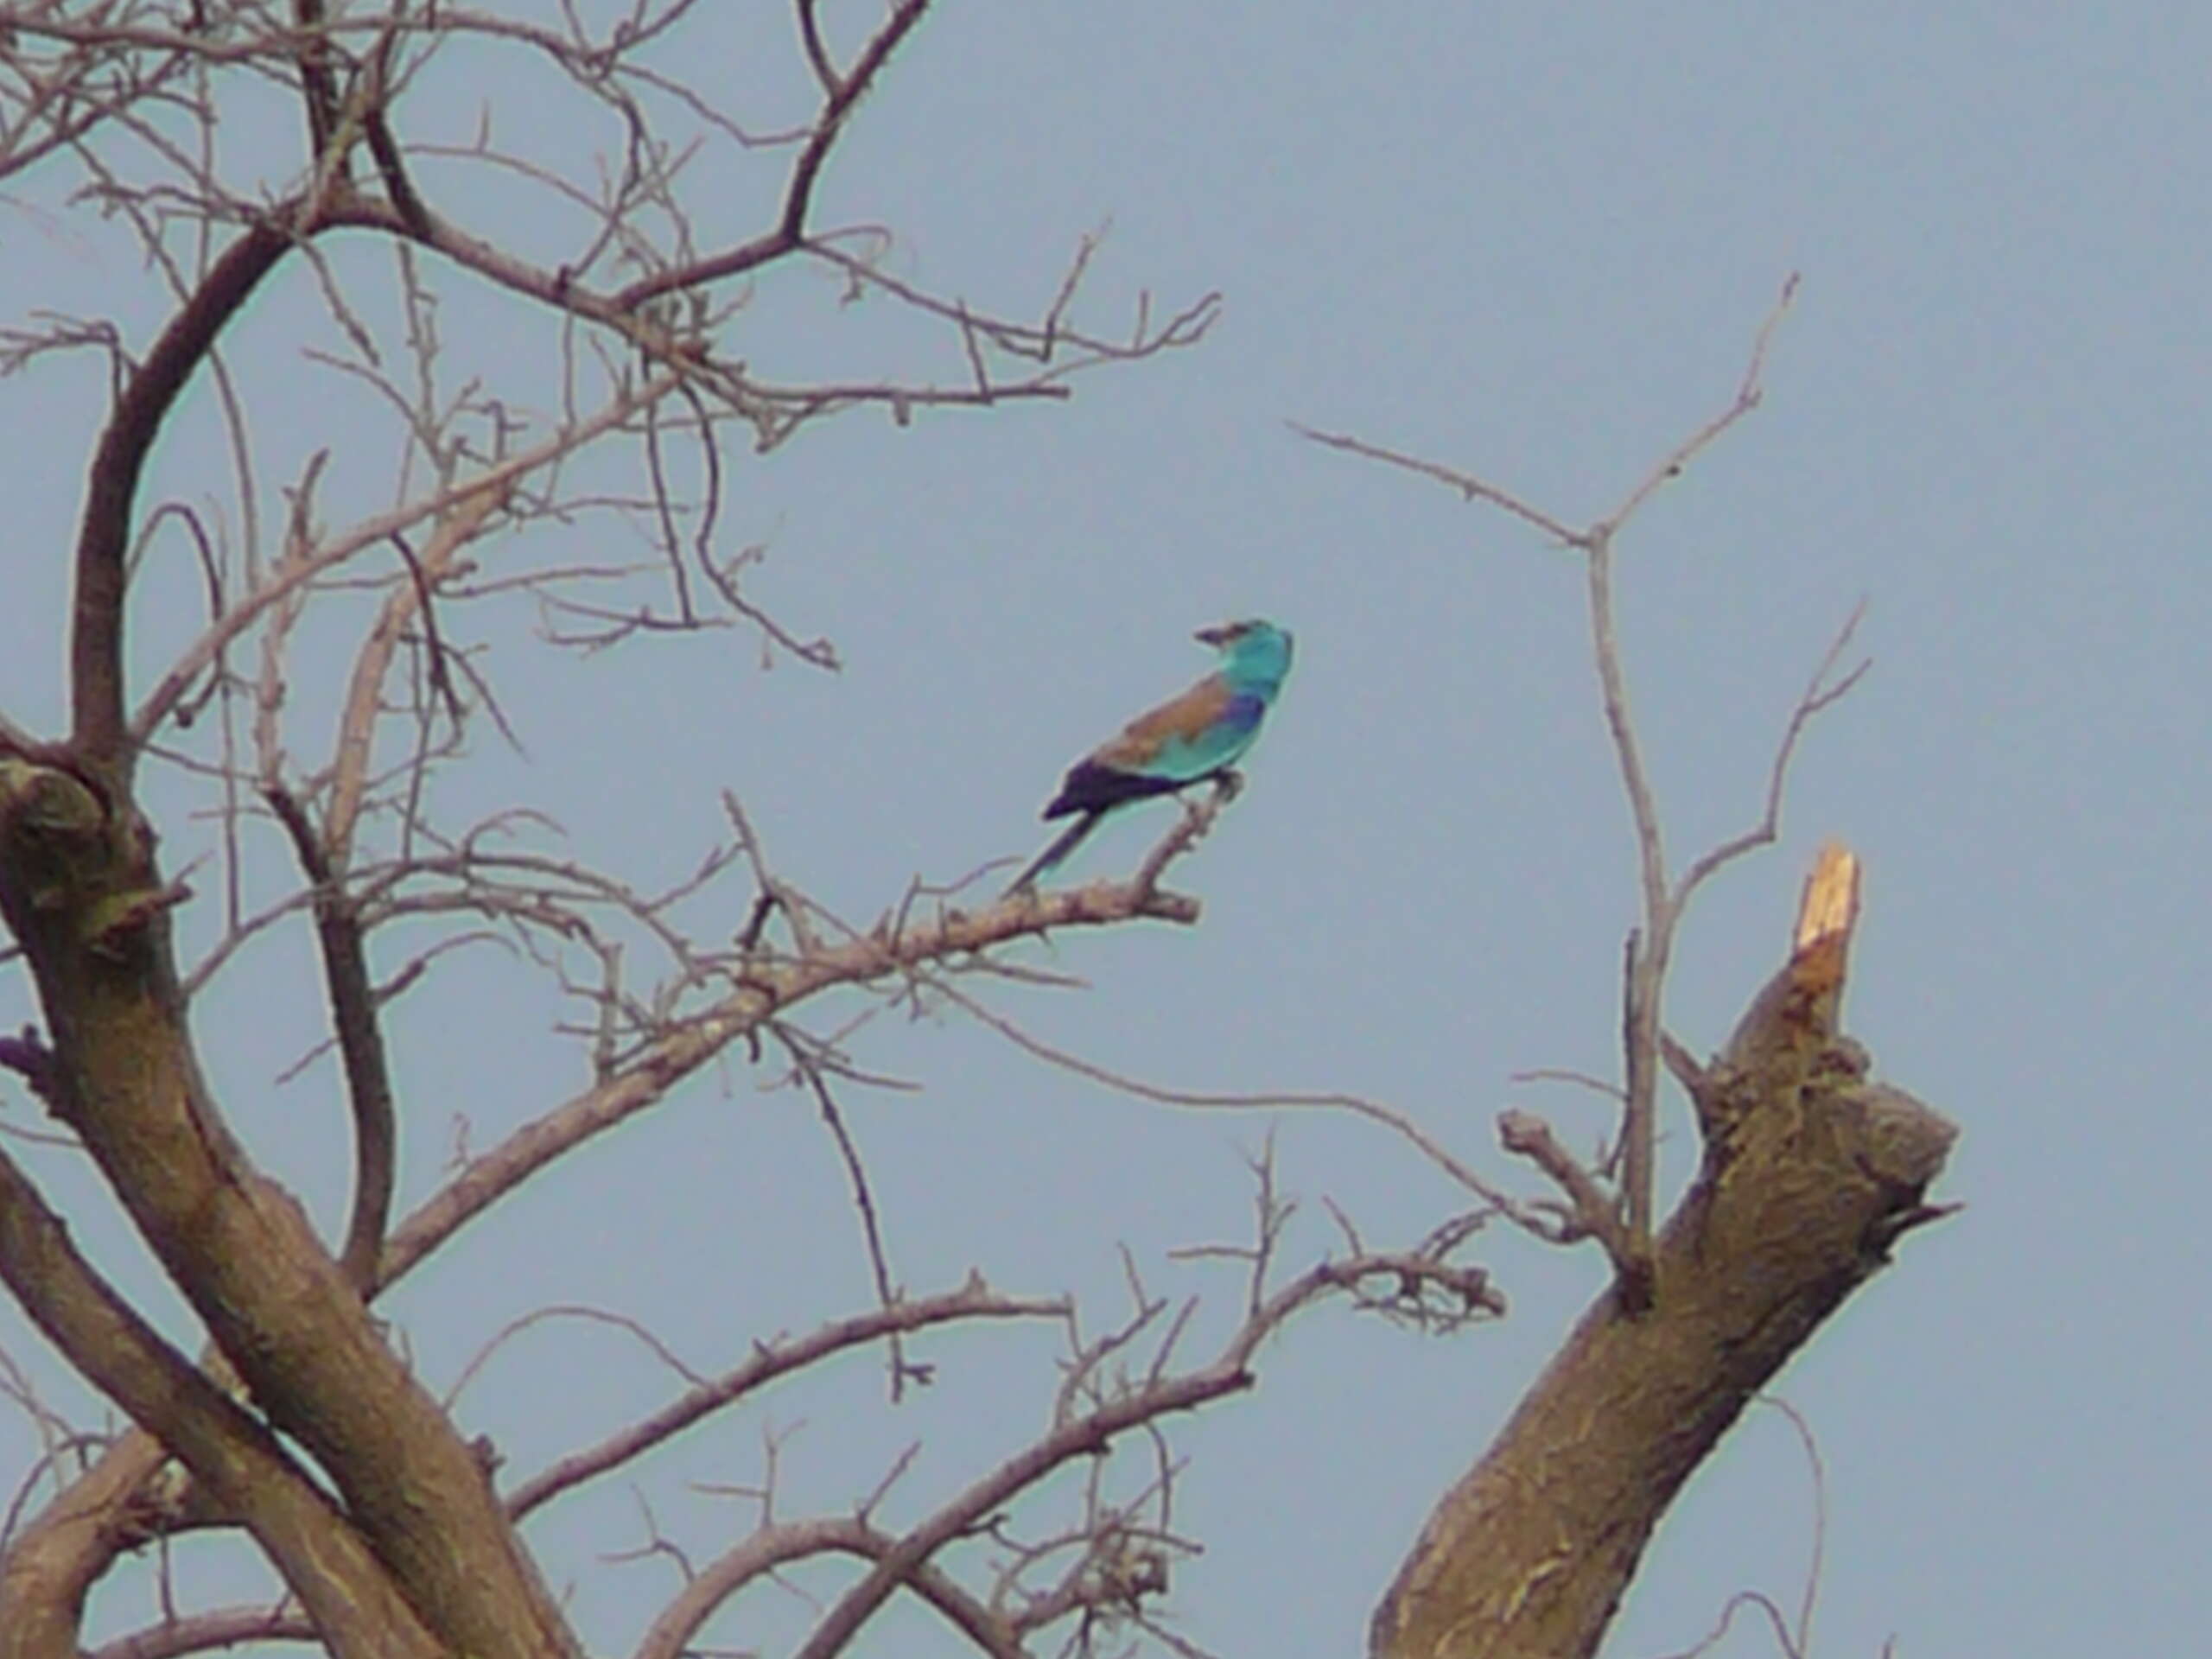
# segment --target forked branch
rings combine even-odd
[[[1577,1230],[1604,1243],[1631,1305],[1648,1296],[1655,1224],[1656,1085],[1667,1060],[1662,1021],[1664,988],[1675,938],[1689,901],[1702,882],[1734,859],[1777,838],[1787,772],[1799,738],[1811,720],[1849,691],[1866,669],[1865,662],[1840,675],[1836,670],[1860,617],[1855,611],[1826,654],[1790,716],[1771,768],[1764,815],[1755,828],[1701,855],[1677,880],[1669,873],[1657,799],[1641,748],[1613,613],[1614,538],[1650,498],[1763,402],[1764,369],[1774,335],[1795,300],[1799,278],[1792,273],[1756,334],[1746,367],[1727,406],[1694,429],[1629,490],[1612,511],[1581,529],[1471,473],[1346,435],[1294,425],[1302,435],[1329,448],[1414,473],[1503,512],[1582,555],[1592,655],[1599,679],[1600,702],[1630,814],[1635,842],[1642,915],[1628,941],[1624,970],[1622,1169],[1618,1194],[1604,1201],[1595,1177],[1563,1153],[1545,1127],[1525,1114],[1511,1114],[1503,1126],[1508,1148],[1538,1163],[1561,1188]],[[1600,1201],[1615,1209],[1620,1225],[1599,1224]]]
[[[359,911],[334,872],[320,833],[300,803],[287,789],[272,784],[264,793],[269,805],[284,828],[309,886],[333,1029],[342,1063],[354,1130],[354,1193],[340,1263],[348,1281],[365,1298],[373,1289],[396,1181],[397,1129],[390,1075],[375,993],[371,984]]]
[[[683,267],[640,279],[613,296],[613,303],[625,313],[636,312],[664,293],[728,279],[758,268],[801,246],[817,181],[847,118],[873,86],[894,52],[922,19],[931,0],[898,0],[887,19],[860,54],[851,69],[842,75],[831,69],[810,3],[800,5],[806,52],[827,93],[809,136],[793,162],[778,222],[772,229],[734,248]]]
[[[65,1223],[49,1209],[14,1161],[0,1152],[0,1272],[26,1311],[80,1371],[181,1461],[219,1504],[247,1524],[322,1629],[338,1659],[435,1659],[447,1649],[427,1631],[385,1568],[353,1526],[298,1466],[270,1431],[158,1335],[77,1252]]]

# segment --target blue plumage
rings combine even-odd
[[[1070,769],[1043,816],[1048,819],[1075,815],[1077,820],[1046,848],[1008,889],[1021,891],[1063,861],[1108,813],[1120,806],[1223,776],[1251,746],[1291,667],[1292,636],[1267,621],[1254,620],[1201,630],[1195,637],[1221,651],[1220,668],[1177,697],[1141,715]]]

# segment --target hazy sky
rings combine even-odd
[[[1779,849],[1710,890],[1689,925],[1667,1010],[1694,1049],[1719,1042],[1779,958],[1812,849],[1838,836],[1866,869],[1849,1014],[1880,1075],[1953,1116],[1964,1134],[1938,1196],[1964,1212],[1907,1243],[1779,1381],[1818,1436],[1827,1484],[1819,1655],[2181,1653],[2202,1640],[2207,1593],[2203,1176],[2212,1136],[2188,1079],[2189,1013],[2204,972],[2208,585],[2198,546],[2212,514],[2204,462],[2212,20],[2199,7],[946,4],[859,111],[823,195],[825,219],[888,225],[893,270],[979,306],[1035,314],[1081,235],[1110,226],[1085,291],[1094,327],[1123,328],[1141,289],[1157,308],[1225,296],[1218,327],[1197,349],[1083,378],[1067,404],[841,420],[763,459],[732,448],[728,545],[770,545],[747,590],[796,632],[835,639],[845,667],[760,666],[734,632],[628,645],[581,661],[529,639],[519,613],[490,658],[528,758],[481,734],[441,804],[455,817],[521,801],[557,818],[575,855],[645,887],[680,880],[722,831],[717,793],[740,794],[783,874],[863,925],[927,878],[1020,854],[1060,768],[1205,664],[1190,631],[1264,613],[1297,631],[1300,659],[1249,785],[1179,881],[1205,900],[1195,929],[1070,934],[1023,957],[1083,977],[1082,991],[983,993],[1049,1039],[1162,1084],[1354,1091],[1395,1103],[1489,1171],[1536,1190],[1493,1148],[1496,1114],[1527,1107],[1587,1147],[1605,1122],[1593,1098],[1510,1082],[1522,1068],[1617,1066],[1618,960],[1633,906],[1629,838],[1585,647],[1580,568],[1521,524],[1293,436],[1315,424],[1427,454],[1586,520],[1611,505],[1674,442],[1725,405],[1785,277],[1802,272],[1764,405],[1647,511],[1621,551],[1625,654],[1678,861],[1756,817],[1775,738],[1841,620],[1866,600],[1872,674],[1802,747]],[[1593,1254],[1499,1243],[1510,1319],[1446,1344],[1340,1312],[1312,1316],[1267,1355],[1254,1396],[1178,1431],[1192,1461],[1178,1514],[1205,1559],[1179,1569],[1177,1605],[1193,1639],[1224,1654],[1344,1655],[1436,1497],[1477,1453],[1604,1275]],[[496,1323],[544,1302],[591,1303],[646,1320],[695,1366],[866,1303],[872,1294],[842,1173],[810,1104],[734,1058],[485,1224],[391,1300],[423,1372],[442,1389]],[[848,1101],[903,1284],[955,1284],[972,1264],[1007,1288],[1093,1297],[1100,1324],[1122,1312],[1119,1245],[1160,1291],[1236,1305],[1220,1266],[1172,1262],[1170,1249],[1245,1236],[1262,1118],[1183,1114],[1043,1067],[954,1012],[878,1020],[852,1051],[912,1081]],[[758,1480],[764,1429],[779,1431],[787,1507],[833,1506],[866,1492],[910,1440],[927,1450],[888,1512],[920,1514],[1043,1421],[1055,1380],[1051,1344],[1001,1332],[924,1344],[940,1380],[924,1402],[881,1405],[881,1371],[779,1395],[532,1526],[557,1579],[575,1578],[586,1634],[601,1651],[631,1639],[677,1580],[667,1561],[603,1563],[641,1536],[638,1496],[702,1555],[749,1513],[685,1482]],[[538,1037],[550,1005],[504,957],[467,953],[396,1010],[409,1199],[423,1196],[465,1132],[484,1145],[579,1084],[581,1054]],[[1607,1650],[1656,1656],[1690,1645],[1731,1593],[1799,1594],[1815,1528],[1804,1454],[1778,1414],[1753,1409],[1662,1529]],[[0,603],[0,708],[49,729],[59,709],[65,549],[104,384],[88,357],[3,384],[16,526]],[[340,1212],[347,1174],[342,1114],[327,1064],[278,1085],[311,1036],[310,941],[299,929],[242,957],[233,982],[198,1016],[242,1133],[323,1217]],[[311,449],[336,451],[332,516],[389,500],[392,437],[300,353],[331,345],[296,270],[258,303],[236,345],[265,442],[263,511]],[[520,1340],[462,1397],[521,1471],[664,1396],[669,1383],[610,1332],[556,1328]],[[959,380],[958,344],[812,276],[772,278],[727,337],[765,375],[902,371]],[[1402,1244],[1452,1211],[1454,1195],[1404,1147],[1355,1122],[1273,1123],[1280,1182],[1303,1199],[1288,1259],[1332,1242],[1319,1200]],[[127,243],[56,216],[60,174],[12,201],[0,302],[156,315]],[[478,370],[543,388],[549,331],[449,280],[454,379]],[[711,244],[741,238],[781,162],[722,146],[693,162],[691,201]],[[792,114],[781,22],[726,52],[740,112]],[[427,79],[402,107],[410,142],[465,142],[480,96],[457,72]],[[210,402],[165,450],[156,494],[219,493]],[[772,1587],[717,1629],[780,1652],[809,1608]],[[454,181],[479,229],[537,212],[516,187]],[[887,1619],[863,1650],[950,1654],[940,1626]],[[1160,815],[1101,839],[1078,873],[1128,865]],[[143,1580],[99,1605],[102,1634],[149,1616]],[[19,968],[0,969],[0,1029],[33,1017]],[[1670,1186],[1694,1164],[1692,1127],[1670,1102]],[[92,1247],[122,1278],[143,1263],[89,1218]],[[50,1192],[89,1205],[65,1160],[36,1165]],[[164,824],[173,867],[206,845],[181,817]],[[0,1485],[32,1443],[0,1419]],[[11,1314],[0,1347],[52,1368]],[[1748,1623],[1713,1651],[1777,1650]],[[587,166],[604,127],[562,127]]]

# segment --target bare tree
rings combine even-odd
[[[685,880],[659,891],[557,850],[520,809],[450,823],[435,787],[505,716],[480,640],[519,607],[557,645],[592,652],[707,628],[747,629],[766,653],[823,668],[836,657],[757,603],[724,525],[727,457],[859,407],[898,418],[1066,396],[1074,374],[1192,345],[1215,316],[1213,297],[1113,330],[1087,321],[1088,241],[1038,315],[986,313],[893,274],[882,227],[817,224],[816,192],[842,137],[929,8],[899,0],[842,39],[815,0],[794,0],[788,51],[807,113],[779,131],[726,109],[686,64],[694,0],[648,1],[601,24],[444,7],[121,3],[0,10],[0,176],[73,169],[74,200],[128,228],[165,295],[165,321],[142,343],[111,319],[43,311],[0,338],[0,370],[75,351],[102,354],[114,386],[77,531],[66,732],[48,740],[0,720],[0,903],[45,1026],[0,1041],[0,1056],[95,1164],[209,1338],[188,1354],[92,1265],[26,1165],[0,1150],[0,1276],[52,1343],[136,1427],[111,1436],[64,1421],[12,1370],[7,1389],[45,1443],[0,1535],[0,1659],[79,1655],[86,1596],[132,1552],[203,1529],[250,1538],[285,1591],[251,1606],[182,1601],[105,1652],[152,1656],[283,1637],[347,1656],[577,1654],[581,1644],[518,1531],[524,1519],[774,1383],[863,1348],[881,1352],[894,1394],[925,1373],[904,1346],[917,1332],[1037,1320],[1065,1333],[1065,1375],[1042,1433],[913,1525],[889,1525],[877,1495],[846,1513],[761,1521],[688,1576],[637,1637],[639,1656],[680,1655],[747,1586],[825,1555],[863,1563],[798,1650],[838,1654],[893,1597],[912,1597],[986,1654],[1116,1650],[1141,1631],[1188,1652],[1158,1613],[1178,1556],[1167,1421],[1243,1391],[1263,1341],[1300,1311],[1332,1296],[1431,1329],[1459,1330],[1503,1310],[1469,1247],[1491,1222],[1609,1252],[1617,1278],[1500,1440],[1442,1507],[1376,1619],[1376,1650],[1394,1655],[1591,1652],[1656,1516],[1763,1378],[1921,1221],[1949,1131],[1902,1094],[1866,1083],[1866,1058],[1835,1027],[1857,875],[1847,857],[1827,868],[1796,949],[1719,1060],[1700,1064],[1665,1034],[1661,1002],[1673,931],[1700,884],[1773,836],[1796,736],[1850,682],[1840,639],[1789,721],[1760,824],[1672,874],[1636,742],[1609,610],[1613,537],[1638,505],[1756,401],[1764,335],[1738,400],[1596,526],[1577,531],[1472,477],[1338,436],[1323,441],[1411,467],[1515,513],[1588,561],[1594,652],[1635,822],[1646,907],[1627,964],[1622,1160],[1585,1167],[1535,1118],[1510,1114],[1501,1135],[1554,1188],[1519,1198],[1396,1109],[1352,1097],[1177,1097],[1201,1105],[1349,1109],[1407,1139],[1460,1184],[1467,1207],[1407,1243],[1370,1246],[1346,1217],[1340,1249],[1300,1273],[1278,1262],[1285,1206],[1262,1159],[1243,1312],[1211,1353],[1187,1359],[1190,1313],[1132,1277],[1129,1311],[1101,1326],[1067,1303],[968,1281],[910,1294],[892,1280],[840,1095],[859,1077],[822,1012],[837,997],[960,1007],[1052,1062],[1081,1066],[1007,1020],[973,985],[1015,969],[997,949],[1048,931],[1198,919],[1196,902],[1161,885],[1228,792],[1196,803],[1128,880],[983,902],[966,885],[906,893],[874,927],[850,927],[780,876],[736,798],[717,845]],[[744,1353],[544,1467],[508,1475],[394,1347],[375,1301],[480,1215],[734,1050],[779,1067],[811,1097],[845,1160],[878,1284],[875,1303]],[[486,937],[539,967],[592,1076],[395,1217],[397,1094],[385,1010]],[[310,928],[353,1136],[353,1198],[342,1237],[327,1242],[244,1143],[195,1054],[187,1016],[253,939]],[[316,296],[340,345],[310,359],[388,413],[397,466],[303,447],[271,495],[269,437],[226,352],[248,301],[276,279]],[[734,346],[765,272],[811,267],[932,331],[953,370],[939,379],[762,377]],[[466,143],[410,135],[409,98],[455,60],[487,87],[549,75],[604,130],[613,163],[588,179],[501,135],[543,129],[491,100]],[[450,376],[440,321],[454,296],[492,291],[543,324],[552,374],[509,386]],[[183,423],[188,385],[207,397],[233,472],[226,507],[141,497],[149,452]],[[1688,1091],[1707,1139],[1703,1179],[1663,1228],[1653,1217],[1651,1131],[1663,1071]],[[763,221],[733,234],[695,175],[702,154],[770,173]],[[204,825],[204,857],[182,872],[161,858],[150,796],[188,802],[162,830]],[[149,620],[183,555],[201,608],[187,628]],[[213,943],[185,960],[174,924],[187,903],[219,911]],[[579,559],[562,531],[581,520],[638,555]],[[1038,1505],[1048,1480],[1084,1470],[1071,1512]],[[146,627],[158,669],[137,678],[125,624]],[[371,941],[401,960],[378,980]]]

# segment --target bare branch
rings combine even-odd
[[[1554,1179],[1567,1195],[1574,1230],[1599,1240],[1619,1271],[1625,1274],[1632,1268],[1631,1241],[1620,1223],[1617,1203],[1603,1191],[1594,1176],[1559,1145],[1548,1124],[1530,1114],[1512,1109],[1499,1116],[1500,1141],[1507,1151],[1529,1158]]]
[[[1708,850],[1692,864],[1675,885],[1672,903],[1677,913],[1684,909],[1697,887],[1729,863],[1751,851],[1773,843],[1778,836],[1782,805],[1789,766],[1798,740],[1813,718],[1848,694],[1872,667],[1872,658],[1864,658],[1839,678],[1831,678],[1866,611],[1863,599],[1852,611],[1815,671],[1791,715],[1772,762],[1763,817],[1754,828]]]
[[[297,59],[310,143],[309,156],[320,163],[331,154],[340,125],[340,103],[333,73],[330,41],[324,29],[325,17],[322,0],[294,0],[293,10],[302,37]]]
[[[518,1521],[550,1500],[636,1459],[714,1413],[747,1397],[769,1383],[799,1372],[832,1356],[877,1341],[960,1321],[1066,1318],[1071,1307],[1064,1300],[1013,1297],[992,1290],[976,1276],[958,1289],[884,1306],[824,1325],[804,1338],[764,1342],[744,1364],[696,1386],[659,1410],[588,1447],[563,1457],[515,1489],[505,1499],[508,1513]]]
[[[238,600],[215,626],[204,634],[178,659],[130,722],[132,741],[142,741],[159,728],[194,679],[229,642],[313,578],[422,521],[458,508],[482,494],[498,501],[504,492],[524,477],[624,424],[639,408],[664,396],[677,382],[667,375],[626,390],[589,418],[557,431],[538,444],[435,494],[361,522],[349,532],[274,570],[262,586]]]
[[[399,32],[400,16],[396,10],[370,54],[365,73],[366,80],[360,94],[363,133],[385,190],[399,219],[419,238],[429,233],[429,213],[417,193],[390,124],[391,69]]]
[[[1287,423],[1292,430],[1323,446],[1405,469],[1444,484],[1458,492],[1466,502],[1484,501],[1522,520],[1564,545],[1579,545],[1582,536],[1556,518],[1514,495],[1468,473],[1345,435],[1324,432],[1294,421]]]
[[[828,1083],[827,1068],[818,1057],[810,1052],[795,1032],[779,1022],[772,1027],[812,1094],[833,1139],[852,1187],[854,1205],[859,1217],[880,1303],[887,1309],[894,1304],[898,1294],[892,1279],[877,1207],[856,1145]],[[889,1332],[888,1363],[891,1397],[894,1403],[903,1399],[909,1378],[927,1381],[927,1372],[910,1371],[897,1329]]]
[[[82,756],[127,772],[130,760],[124,721],[124,620],[131,514],[143,465],[178,394],[230,320],[292,245],[292,237],[280,227],[289,209],[245,230],[208,271],[190,299],[170,321],[117,402],[95,452],[77,544],[75,611],[71,671],[73,745]],[[204,661],[171,690],[167,702],[173,707]],[[142,731],[128,736],[143,742]]]
[[[828,1517],[765,1528],[693,1575],[683,1591],[658,1616],[635,1652],[636,1659],[675,1659],[696,1649],[693,1638],[709,1617],[747,1585],[785,1565],[813,1556],[836,1552],[881,1563],[898,1551],[899,1541],[860,1516]],[[910,1588],[991,1659],[1026,1659],[1026,1653],[1004,1617],[971,1596],[943,1571],[926,1562],[913,1567],[906,1577]]]
[[[316,1636],[315,1627],[305,1612],[283,1604],[272,1606],[219,1608],[173,1618],[92,1649],[86,1659],[183,1659],[183,1656],[230,1648],[252,1641],[311,1642]]]
[[[842,80],[832,65],[821,32],[818,14],[818,0],[798,0],[797,11],[805,53],[826,99],[835,101],[842,92]]]
[[[1349,1094],[1267,1093],[1234,1094],[1182,1090],[1150,1084],[1084,1058],[1047,1043],[940,978],[932,980],[931,988],[1033,1057],[1125,1094],[1163,1104],[1198,1109],[1247,1110],[1317,1109],[1344,1112],[1382,1125],[1409,1142],[1443,1173],[1500,1214],[1537,1236],[1554,1240],[1556,1231],[1541,1215],[1503,1191],[1456,1156],[1405,1112]],[[1077,896],[1094,889],[1077,889]]]
[[[1785,1659],[1807,1659],[1803,1650],[1793,1639],[1785,1615],[1771,1599],[1759,1592],[1742,1591],[1730,1596],[1711,1632],[1690,1648],[1666,1656],[1664,1659],[1699,1659],[1713,1649],[1727,1636],[1738,1611],[1751,1607],[1763,1614]]]
[[[1749,360],[1735,396],[1730,405],[1685,439],[1635,487],[1611,515],[1600,521],[1599,528],[1606,533],[1619,528],[1661,487],[1681,475],[1689,463],[1738,422],[1755,410],[1763,401],[1764,368],[1773,337],[1793,305],[1801,284],[1800,274],[1793,271],[1785,278],[1777,301],[1757,331]]]
[[[371,988],[359,911],[336,880],[322,839],[297,800],[281,786],[270,785],[264,797],[288,834],[309,885],[334,1032],[340,1052],[354,1129],[355,1167],[354,1194],[340,1263],[348,1281],[365,1298],[373,1288],[396,1180],[397,1130],[390,1076],[375,997]]]
[[[963,957],[1054,927],[1107,925],[1144,918],[1191,923],[1198,907],[1190,899],[1128,885],[1102,884],[998,904],[979,912],[951,912],[897,931],[862,935],[844,944],[811,947],[793,959],[734,962],[730,969],[737,988],[707,1012],[677,1021],[645,1043],[605,1081],[531,1123],[468,1165],[455,1179],[404,1222],[390,1240],[380,1282],[389,1284],[473,1217],[544,1166],[627,1117],[657,1104],[674,1085],[801,1001],[835,988],[909,976],[930,963]]]
[[[358,654],[335,747],[331,802],[325,823],[333,861],[340,869],[349,862],[359,816],[367,783],[375,721],[380,709],[386,676],[405,626],[418,615],[425,619],[426,629],[433,629],[431,596],[465,548],[486,531],[505,504],[506,493],[495,487],[470,490],[438,515],[431,538],[419,556],[409,548],[398,530],[390,537],[402,551],[411,581],[389,594],[372,632]],[[434,644],[431,672],[443,680],[448,658]],[[448,702],[458,702],[449,681],[446,681]]]
[[[1478,1273],[1414,1258],[1375,1257],[1324,1262],[1287,1283],[1249,1317],[1211,1363],[1180,1375],[1154,1376],[1082,1414],[1067,1420],[977,1480],[900,1538],[865,1578],[839,1599],[798,1651],[797,1659],[827,1659],[841,1651],[899,1587],[945,1545],[973,1530],[986,1516],[1073,1459],[1103,1453],[1119,1435],[1236,1393],[1252,1385],[1251,1362],[1259,1346],[1299,1311],[1331,1294],[1355,1291],[1371,1276],[1440,1276],[1478,1300],[1496,1298]],[[640,1649],[639,1659],[672,1659],[675,1649],[665,1645]]]
[[[1794,1630],[1795,1649],[1799,1653],[1809,1652],[1811,1628],[1824,1569],[1827,1510],[1826,1473],[1816,1438],[1805,1417],[1784,1399],[1771,1394],[1760,1395],[1758,1402],[1780,1413],[1792,1427],[1805,1454],[1811,1482],[1812,1532],[1805,1586]]]
[[[1599,1094],[1618,1104],[1624,1099],[1624,1091],[1618,1085],[1588,1073],[1567,1068],[1540,1067],[1509,1073],[1508,1081],[1517,1083],[1547,1082],[1568,1084]]]
[[[1764,366],[1775,332],[1794,302],[1799,279],[1793,272],[1756,334],[1747,365],[1730,405],[1686,437],[1605,517],[1580,530],[1471,474],[1346,436],[1293,424],[1302,435],[1329,447],[1428,477],[1510,514],[1584,555],[1592,654],[1599,678],[1601,704],[1631,819],[1641,897],[1642,923],[1628,939],[1624,974],[1623,1046],[1625,1077],[1623,1100],[1621,1208],[1625,1236],[1587,1224],[1587,1192],[1571,1197],[1583,1230],[1606,1241],[1631,1306],[1648,1295],[1655,1216],[1657,1078],[1662,1061],[1662,1004],[1675,935],[1689,895],[1707,876],[1740,854],[1772,839],[1788,760],[1805,721],[1855,683],[1857,670],[1836,688],[1822,688],[1843,642],[1831,650],[1787,730],[1770,788],[1769,817],[1762,827],[1705,856],[1671,888],[1656,795],[1637,734],[1613,610],[1614,537],[1650,497],[1762,402]],[[1522,1150],[1542,1162],[1539,1141],[1523,1134]]]
[[[657,297],[680,289],[696,288],[749,271],[800,246],[816,183],[849,115],[870,89],[891,56],[923,17],[930,0],[898,0],[890,15],[843,78],[828,77],[825,88],[834,84],[815,120],[813,130],[792,165],[778,225],[740,247],[693,264],[639,280],[614,296],[614,304],[625,313],[639,311]],[[818,49],[819,41],[810,32],[810,52]],[[825,55],[816,64],[818,74],[827,61]]]
[[[1675,919],[1669,907],[1665,859],[1656,804],[1636,736],[1612,614],[1611,531],[1599,528],[1584,543],[1592,650],[1601,684],[1601,700],[1633,823],[1644,912],[1643,930],[1630,938],[1624,976],[1624,1048],[1626,1078],[1623,1135],[1623,1190],[1631,1261],[1647,1262],[1652,1239],[1656,1176],[1656,1039]]]

